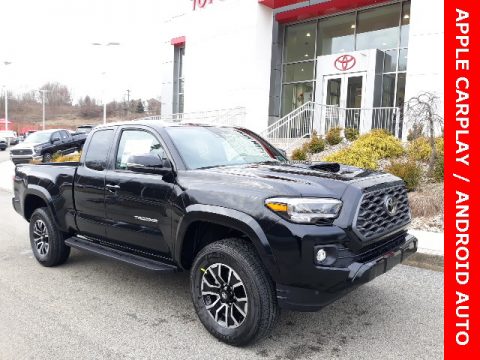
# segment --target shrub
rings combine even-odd
[[[404,149],[400,141],[394,136],[384,130],[377,129],[359,137],[352,145],[353,148],[365,148],[372,152],[372,156],[376,156],[377,160],[385,158],[392,158],[400,156],[404,154]]]
[[[411,209],[412,217],[429,217],[438,215],[443,213],[444,201],[444,196],[438,196],[439,192],[443,194],[443,184],[426,184],[421,186],[414,192],[409,193],[408,197]]]
[[[333,127],[335,128],[331,128],[327,133],[325,137],[326,142],[331,145],[335,145],[339,144],[342,140],[341,131],[342,129],[338,127]]]
[[[82,153],[75,153],[66,155],[62,155],[58,153],[57,153],[52,156],[52,162],[77,162],[80,160],[81,154]]]
[[[414,123],[412,127],[409,131],[407,136],[407,140],[410,141],[412,141],[419,138],[423,136],[423,128],[424,128],[423,124],[419,123]]]
[[[439,154],[435,163],[433,174],[433,177],[434,181],[439,182],[443,182],[444,180],[444,157],[443,153],[441,154]]]
[[[422,169],[420,165],[416,161],[412,160],[408,160],[406,161],[392,161],[388,167],[387,165],[386,171],[390,173],[403,179],[407,188],[407,190],[412,191],[416,189],[421,179],[422,175]]]
[[[359,130],[354,128],[346,128],[345,131],[345,138],[349,141],[351,142],[356,140],[358,138],[359,134]]]
[[[408,155],[411,159],[419,161],[428,162],[430,158],[431,154],[430,140],[425,137],[420,137],[410,142],[409,142],[407,150]],[[443,137],[439,137],[434,140],[438,157],[443,156],[444,150],[444,141]]]
[[[307,143],[308,152],[313,154],[318,153],[324,150],[325,148],[325,141],[316,134],[315,130],[312,134],[311,140]]]
[[[353,149],[353,145],[351,147],[343,149],[325,157],[325,161],[337,162],[343,164],[355,166],[361,168],[369,169],[374,170],[378,168],[378,158],[371,153],[369,149],[365,148],[359,148]]]
[[[307,158],[307,152],[305,149],[305,145],[304,147],[293,150],[291,158],[292,160],[305,161]]]

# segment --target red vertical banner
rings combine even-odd
[[[480,144],[480,70],[480,58],[479,37],[480,19],[477,1],[460,1],[446,0],[445,5],[445,104],[445,224],[445,303],[444,307],[445,327],[445,359],[476,358],[480,355],[480,241],[479,233],[480,221],[480,191],[475,192],[480,186],[479,148]]]

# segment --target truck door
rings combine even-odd
[[[100,238],[104,238],[106,234],[105,215],[105,177],[108,155],[114,139],[114,129],[97,130],[91,137],[84,156],[83,164],[78,167],[74,183],[74,194],[77,226],[81,234]]]
[[[118,136],[118,145],[114,154],[114,163],[106,175],[106,212],[108,221],[107,230],[107,239],[155,251],[169,256],[171,255],[167,244],[171,234],[171,207],[168,201],[173,189],[173,184],[164,180],[162,175],[128,170],[126,165],[134,155],[149,155],[153,154],[161,159],[167,159],[166,153],[158,137],[148,129],[132,127],[122,129]]]

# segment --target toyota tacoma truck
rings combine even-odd
[[[33,160],[47,162],[51,161],[52,157],[55,153],[68,154],[78,150],[81,150],[87,138],[86,134],[76,134],[72,135],[68,130],[62,129],[49,129],[51,130],[37,131],[30,135],[21,143],[11,148],[10,153],[10,158],[14,164],[25,163],[31,162]]]
[[[15,169],[13,206],[29,223],[30,243],[35,257],[43,266],[55,266],[66,262],[71,248],[92,252],[158,272],[189,271],[193,305],[201,322],[212,335],[229,344],[243,345],[266,335],[273,326],[281,308],[303,311],[316,311],[400,263],[417,250],[417,239],[406,231],[411,219],[406,189],[402,180],[389,174],[364,170],[332,163],[290,163],[280,151],[256,134],[243,128],[185,124],[170,124],[157,121],[139,121],[95,127],[89,135],[78,163],[20,164]]]

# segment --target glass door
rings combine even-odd
[[[333,127],[352,127],[358,129],[360,128],[361,109],[363,105],[365,82],[365,73],[356,73],[354,74],[330,75],[323,77],[323,100],[324,108],[322,117],[326,132]]]
[[[360,75],[361,76],[349,76],[347,79],[346,100],[345,123],[345,128],[354,128],[359,130],[360,126],[361,109],[362,105],[364,76]]]

